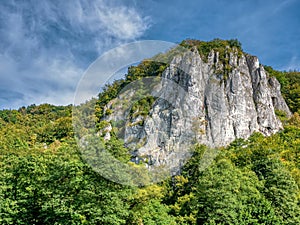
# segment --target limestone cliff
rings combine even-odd
[[[125,123],[125,127],[122,131],[127,145],[132,147],[137,158],[147,158],[148,164],[157,165],[167,163],[177,163],[189,153],[182,148],[188,148],[191,143],[201,143],[213,147],[226,146],[237,138],[247,138],[254,132],[260,132],[265,135],[271,135],[282,129],[282,124],[276,116],[275,111],[280,110],[290,116],[290,111],[281,95],[279,82],[274,77],[269,77],[257,57],[242,53],[233,48],[226,55],[226,64],[221,60],[218,52],[212,50],[205,61],[202,58],[195,47],[191,51],[175,56],[163,74],[156,100],[147,117],[138,117],[131,121]],[[118,111],[118,104],[113,100],[107,107],[112,109],[113,113],[104,118],[109,121],[126,121],[129,112]],[[126,96],[131,94],[127,91]],[[110,137],[108,132],[106,138]]]

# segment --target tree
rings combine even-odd
[[[221,159],[213,166],[204,172],[203,176],[199,177],[199,181],[197,191],[196,204],[198,208],[197,220],[197,224],[276,224],[280,224],[280,221],[275,214],[270,204],[259,191],[261,184],[253,172],[249,171],[242,171],[235,167],[229,160]]]
[[[300,224],[300,218],[299,195],[299,188],[291,174],[283,165],[279,159],[267,157],[262,157],[254,162],[253,170],[257,173],[258,177],[264,182],[264,188],[262,192],[265,196],[272,204],[272,205],[275,210],[276,214],[282,218],[282,224]]]

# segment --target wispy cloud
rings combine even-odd
[[[279,12],[284,9],[284,8],[288,6],[292,3],[296,1],[297,0],[284,0],[280,3],[275,5],[274,9],[273,10],[273,14],[275,14]]]
[[[72,103],[75,88],[77,83],[86,67],[99,55],[105,50],[118,44],[134,40],[142,36],[149,26],[149,18],[143,16],[134,8],[122,5],[122,1],[109,1],[99,0],[85,1],[81,0],[63,1],[58,0],[38,1],[16,1],[1,1],[0,6],[1,13],[0,18],[0,108],[7,107],[18,107],[25,104],[48,102],[55,104],[65,104]]]
[[[288,71],[294,71],[292,70],[300,71],[300,58],[297,58],[299,57],[295,55],[295,56],[292,57],[286,67],[285,65],[282,69],[281,67],[281,70]]]
[[[142,18],[137,14],[135,10],[129,9],[125,7],[122,7],[115,11],[111,10],[99,10],[99,17],[100,17],[103,24],[108,33],[109,34],[116,37],[116,38],[123,39],[132,39],[136,37],[137,36],[141,36],[148,27],[148,24],[143,23],[143,18]],[[122,23],[119,22],[122,21]]]

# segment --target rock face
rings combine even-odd
[[[149,164],[158,165],[166,163],[170,164],[180,164],[180,160],[188,153],[182,149],[187,148],[192,143],[201,143],[213,147],[225,146],[238,138],[247,138],[254,132],[260,132],[265,135],[271,135],[282,129],[282,124],[275,114],[275,110],[284,111],[289,117],[291,114],[284,100],[281,95],[279,82],[273,77],[269,78],[257,57],[246,54],[239,54],[237,50],[233,49],[226,55],[227,65],[219,59],[219,53],[211,51],[206,62],[201,58],[196,48],[175,57],[164,72],[158,97],[147,117],[135,118],[135,125],[125,127],[125,142],[130,146],[136,146],[135,156],[139,157],[147,157]],[[126,113],[117,111],[105,119],[112,121],[126,119]],[[141,120],[144,123],[136,123]],[[226,65],[228,69],[225,74]]]

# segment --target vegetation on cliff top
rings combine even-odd
[[[208,56],[211,51],[214,50],[215,52],[219,52],[220,57],[221,61],[226,59],[226,54],[227,54],[234,49],[240,54],[243,52],[242,48],[242,44],[236,39],[225,40],[219,39],[215,39],[211,41],[205,42],[207,41],[203,41],[191,39],[186,39],[179,44],[182,46],[188,48],[197,47],[199,53],[202,57],[202,59],[207,61]]]

